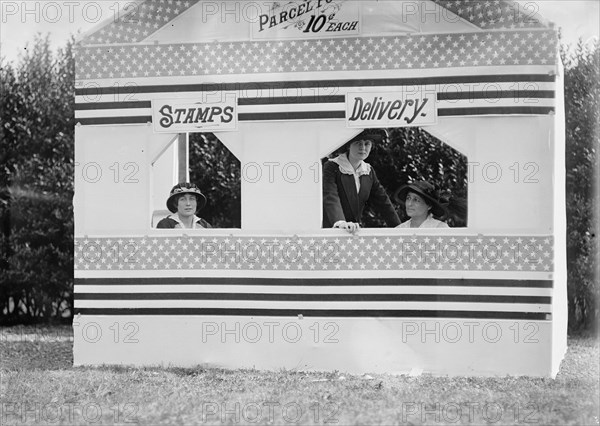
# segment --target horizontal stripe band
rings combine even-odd
[[[446,100],[465,100],[488,99],[550,99],[555,97],[554,91],[546,90],[532,91],[534,90],[511,90],[503,91],[496,90],[492,91],[449,92],[437,93],[437,100],[441,101]],[[333,103],[344,104],[346,99],[345,95],[325,96],[315,96],[271,97],[238,98],[238,106],[272,105],[309,104],[318,104]],[[151,101],[136,101],[134,102],[99,102],[75,103],[75,111],[100,110],[146,108],[151,108]]]
[[[275,120],[285,120],[330,119],[345,119],[345,111],[294,111],[292,112],[280,112],[258,113],[238,113],[238,121],[252,121]]]
[[[452,116],[475,115],[505,115],[516,114],[539,115],[547,115],[555,111],[555,107],[533,107],[517,106],[515,107],[484,107],[462,108],[442,108],[438,109],[438,116]]]
[[[466,318],[489,319],[534,320],[549,320],[552,315],[544,313],[516,312],[470,311],[434,311],[412,310],[373,310],[369,311],[363,310],[335,310],[329,309],[319,310],[313,309],[309,310],[295,309],[237,309],[205,308],[82,308],[75,308],[75,315],[147,315],[158,316],[162,315],[203,316],[253,316],[296,317],[300,315],[304,317],[363,317],[422,318]]]
[[[410,94],[427,93],[425,94],[445,93],[487,92],[493,90],[499,92],[532,92],[555,91],[555,82],[495,82],[493,83],[469,83],[422,86],[417,87],[407,86],[377,86],[376,91],[385,93],[394,92]],[[328,87],[326,88],[298,88],[293,89],[285,88],[262,90],[251,90],[235,92],[238,99],[267,98],[304,98],[308,99],[315,98],[323,99],[332,97],[343,96],[349,93],[374,91],[370,88],[356,87]],[[170,92],[142,93],[119,96],[107,94],[97,94],[93,96],[81,95],[75,97],[75,104],[95,103],[148,102],[155,100],[170,100],[174,98],[195,100],[197,99],[210,101],[219,99],[219,94],[226,95],[230,92],[219,93],[190,91],[192,92],[179,92],[175,94]]]
[[[136,300],[75,300],[74,308],[121,308],[125,309],[148,308],[195,308],[210,309],[214,308],[223,309],[260,309],[313,310],[329,309],[334,310],[362,310],[366,311],[381,310],[457,311],[498,312],[522,312],[545,313],[550,314],[552,310],[552,304],[479,303],[467,302],[450,302],[438,301],[432,302],[410,301],[294,301],[276,300],[272,301],[240,300],[202,300],[180,299]]]
[[[345,95],[326,96],[320,95],[308,96],[284,97],[238,98],[238,106],[259,105],[286,104],[302,104],[325,103],[345,103]]]
[[[286,88],[290,89],[340,87],[367,87],[390,86],[415,86],[439,84],[483,83],[504,82],[554,82],[556,77],[548,74],[509,74],[505,75],[488,75],[454,76],[411,78],[370,79],[308,80],[259,82],[243,83],[215,83],[141,86],[137,85],[118,87],[98,87],[80,88],[75,91],[76,96],[83,95],[95,96],[113,94],[117,95],[144,93],[177,92],[212,92],[262,90]]]
[[[79,103],[75,103],[75,110],[85,110],[122,109],[145,108],[151,108],[151,101],[130,101],[126,102],[97,102]]]
[[[440,108],[438,111],[438,116],[448,116],[503,115],[519,114],[528,115],[547,115],[555,111],[555,107],[476,107],[474,108]],[[263,121],[296,120],[333,119],[346,119],[345,111],[296,111],[292,112],[262,113],[238,113],[238,121]],[[124,117],[120,116],[118,117],[98,117],[76,118],[74,122],[84,125],[136,124],[144,124],[152,121],[152,116],[134,116]]]
[[[218,278],[199,277],[195,278],[180,278],[75,278],[75,285],[209,285],[256,285],[279,286],[397,286],[416,286],[456,286],[467,287],[471,286],[484,287],[516,287],[553,288],[553,280],[539,280],[459,279],[421,278],[409,278],[405,279],[397,278],[356,278],[340,279],[318,278],[240,278],[236,277]]]
[[[551,297],[537,296],[458,295],[450,294],[320,294],[260,293],[77,293],[74,300],[242,300],[265,301],[346,301],[380,301],[384,302],[407,301],[439,302],[506,303],[516,304],[520,303],[551,304]]]
[[[152,121],[152,116],[130,116],[128,117],[100,117],[80,118],[76,118],[74,122],[84,125],[98,125],[121,124],[144,124]]]
[[[517,99],[523,98],[536,99],[542,98],[549,99],[555,97],[555,92],[550,90],[509,90],[505,91],[499,90],[492,90],[488,91],[455,92],[445,92],[437,94],[437,100],[465,100],[488,99],[504,99],[502,98]]]
[[[173,285],[167,284],[158,286],[154,285],[79,285],[75,284],[74,289],[75,293],[193,293],[241,293],[272,294],[285,292],[287,294],[434,294],[438,295],[443,294],[468,295],[545,296],[549,297],[553,296],[553,288],[527,287],[443,286],[421,286],[417,285],[405,286],[401,285],[395,286],[380,286],[376,285],[362,286],[286,286],[284,290],[279,286],[254,285],[250,286],[238,285]]]
[[[235,83],[249,83],[279,81],[315,81],[332,80],[395,79],[402,78],[406,80],[420,78],[464,76],[499,75],[556,75],[556,68],[555,64],[537,65],[506,65],[499,67],[490,66],[456,67],[449,67],[403,71],[399,69],[391,69],[381,70],[374,73],[369,72],[367,76],[363,70],[346,70],[342,73],[336,70],[311,73],[304,71],[249,74],[221,74],[217,76],[210,75],[150,76],[145,76],[136,81],[138,85],[149,86],[184,85]],[[131,80],[125,76],[116,76],[111,77],[87,78],[76,78],[76,88],[121,87],[133,87]]]

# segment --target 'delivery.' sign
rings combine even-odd
[[[405,92],[370,92],[350,93],[346,94],[346,122],[348,127],[362,128],[423,126],[435,124],[437,120],[436,93],[429,91],[418,91]]]

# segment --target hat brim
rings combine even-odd
[[[206,205],[207,201],[206,197],[203,194],[196,191],[182,191],[184,192],[179,192],[170,196],[167,200],[166,204],[169,211],[173,213],[177,212],[176,198],[182,195],[189,194],[195,195],[197,200],[197,208],[195,213],[199,212]]]
[[[360,133],[348,141],[347,144],[348,144],[361,140],[369,140],[373,142],[374,143],[378,143],[384,140],[385,136],[382,133],[384,132],[375,132],[371,130],[365,130]]]
[[[420,190],[421,189],[411,184],[409,184],[401,187],[394,192],[393,198],[397,203],[404,204],[406,196],[409,192],[414,192],[420,196],[429,203],[432,205],[431,212],[434,216],[439,217],[445,217],[447,214],[447,210],[444,205],[439,202]]]
[[[368,140],[375,144],[382,142],[386,138],[382,134],[369,131],[363,131],[352,138],[334,151],[332,152],[335,154],[339,154],[344,153],[348,151],[352,143],[363,140]]]

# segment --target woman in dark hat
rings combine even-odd
[[[360,228],[362,213],[367,203],[380,212],[388,225],[394,227],[400,224],[400,220],[385,190],[380,183],[372,166],[364,161],[369,155],[374,141],[382,139],[381,135],[371,131],[364,131],[344,145],[342,153],[336,157],[327,161],[323,167],[323,228],[333,227],[345,229],[349,232],[354,233]]]
[[[419,181],[400,187],[393,196],[397,202],[405,204],[406,212],[410,219],[397,227],[402,228],[448,228],[449,226],[444,222],[434,217],[443,218],[446,216],[446,207],[441,203],[439,194],[433,185],[426,181]]]
[[[158,222],[157,228],[165,228],[169,229],[178,228],[213,228],[208,222],[195,215],[206,205],[206,198],[195,184],[187,183],[176,184],[172,189],[166,203],[167,207],[173,214],[170,215]]]

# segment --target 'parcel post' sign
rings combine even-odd
[[[257,17],[253,23],[252,30],[253,39],[312,38],[317,38],[356,35],[360,35],[360,3],[355,1],[337,0],[290,0],[285,2],[260,2],[264,10]]]
[[[416,90],[397,92],[370,92],[350,93],[346,94],[346,122],[348,127],[362,128],[423,126],[435,124],[437,120],[436,93],[432,91]]]
[[[156,99],[152,101],[152,112],[153,124],[155,132],[175,133],[183,132],[218,131],[237,130],[237,101],[234,94],[228,95],[218,102],[207,102],[195,101],[192,99]]]

